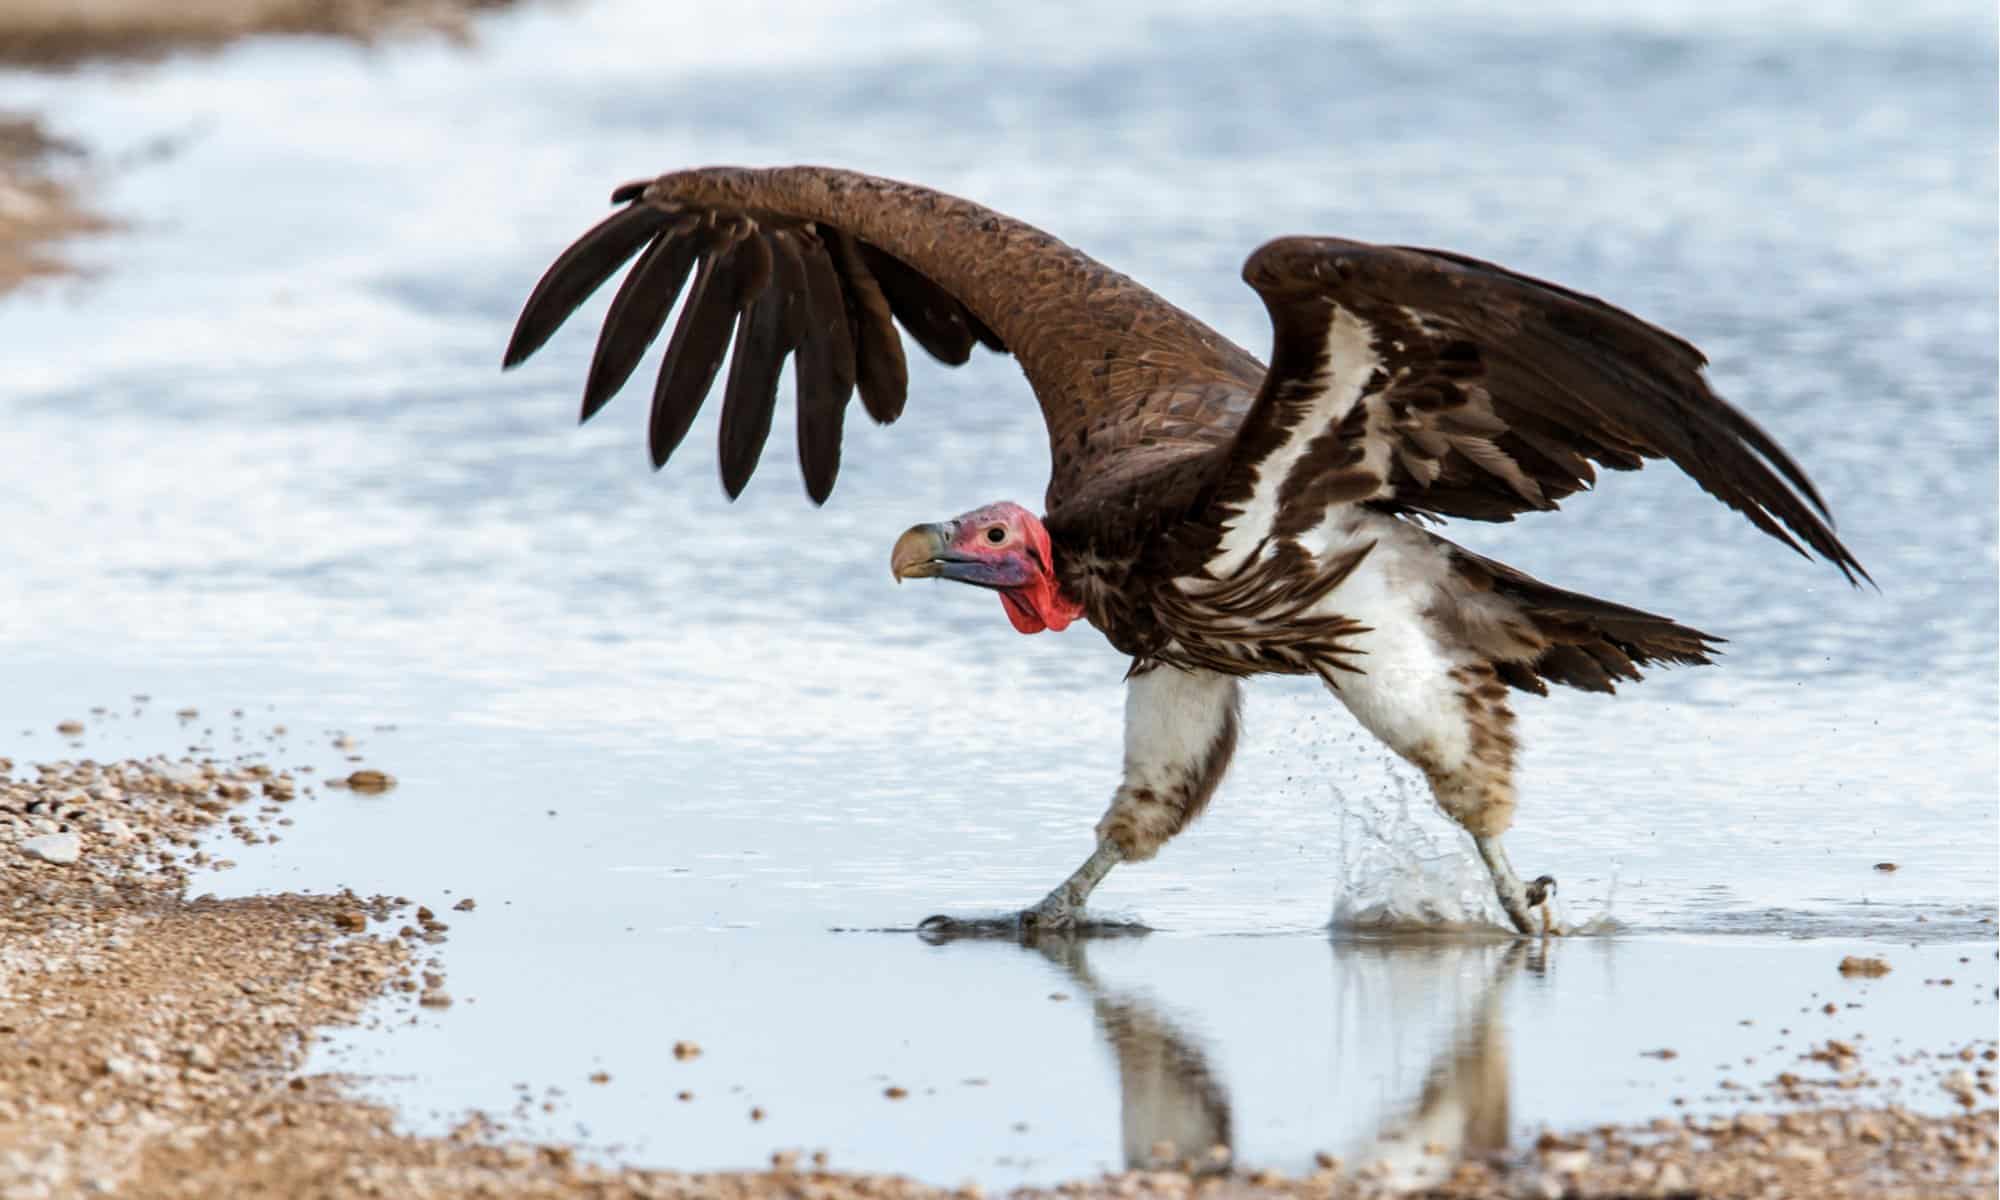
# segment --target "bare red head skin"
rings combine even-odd
[[[1063,630],[1082,613],[1082,607],[1064,593],[1055,575],[1051,539],[1041,519],[1015,503],[1002,501],[979,508],[946,522],[914,526],[900,536],[892,553],[892,572],[897,581],[908,578],[946,578],[998,591],[1011,624],[1023,634]]]

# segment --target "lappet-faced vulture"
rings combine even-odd
[[[1146,861],[1202,811],[1225,774],[1237,740],[1240,679],[1265,673],[1316,675],[1369,731],[1426,774],[1440,806],[1471,834],[1509,919],[1526,933],[1554,881],[1521,882],[1500,845],[1515,810],[1513,690],[1545,695],[1550,683],[1605,693],[1654,664],[1706,664],[1719,639],[1644,611],[1558,588],[1454,545],[1427,527],[1447,517],[1492,522],[1555,507],[1606,468],[1627,470],[1664,457],[1776,540],[1865,580],[1805,472],[1768,434],[1709,388],[1696,347],[1601,300],[1455,253],[1310,237],[1281,237],[1250,254],[1242,274],[1267,307],[1275,334],[1269,367],[1159,296],[1042,231],[968,201],[909,184],[824,167],[683,170],[616,190],[616,211],[560,255],[528,299],[504,361],[519,364],[624,263],[637,257],[610,305],[582,397],[586,420],[625,384],[687,289],[652,395],[650,450],[658,467],[678,448],[727,359],[719,447],[722,485],[733,498],[753,473],[771,426],[782,365],[793,359],[800,464],[808,496],[822,503],[834,487],[850,399],[885,424],[902,413],[910,381],[903,332],[942,364],[964,364],[976,345],[1015,356],[1046,419],[1053,467],[1040,515],[1004,500],[901,533],[890,555],[895,578],[946,578],[994,590],[1018,631],[1061,630],[1081,616],[1129,658],[1124,770],[1084,864],[1015,922],[1044,929],[1077,923],[1087,895],[1116,863]]]

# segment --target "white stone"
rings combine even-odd
[[[20,850],[30,857],[58,865],[74,864],[81,855],[81,839],[76,833],[49,833],[27,838],[20,842]]]

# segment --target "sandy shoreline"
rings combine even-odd
[[[249,847],[283,835],[287,805],[314,788],[309,775],[250,765],[156,760],[105,765],[69,761],[24,772],[32,779],[0,783],[0,1031],[10,1052],[0,1057],[0,1194],[12,1199],[115,1192],[153,1196],[761,1195],[778,1193],[777,1176],[708,1177],[596,1168],[576,1163],[570,1147],[504,1142],[494,1121],[475,1117],[450,1138],[398,1136],[390,1110],[348,1098],[338,1077],[300,1074],[317,1030],[366,1020],[389,1021],[412,1005],[450,1006],[436,952],[450,924],[423,905],[399,898],[293,894],[225,900],[189,896],[193,870],[220,865],[195,845],[219,832]],[[865,1194],[942,1194],[874,1183]],[[477,919],[439,904],[446,918]]]
[[[438,950],[454,920],[478,920],[477,910],[454,910],[441,900],[294,894],[223,900],[190,896],[195,870],[216,867],[218,833],[248,855],[291,828],[286,813],[324,787],[306,770],[273,770],[259,761],[154,760],[108,764],[73,760],[14,770],[0,788],[0,1030],[12,1052],[0,1058],[0,1196],[37,1198],[108,1192],[154,1196],[253,1194],[300,1196],[942,1196],[960,1194],[892,1177],[833,1174],[789,1158],[771,1171],[696,1175],[589,1165],[570,1146],[509,1140],[503,1120],[474,1115],[446,1138],[399,1135],[392,1111],[353,1099],[338,1076],[303,1074],[317,1031],[451,1004]],[[1810,1107],[1776,1117],[1690,1118],[1548,1136],[1510,1162],[1461,1164],[1434,1196],[1990,1196],[1996,1182],[1991,1050],[1966,1053],[1967,1111],[1941,1119],[1889,1108]],[[1255,1194],[1335,1197],[1377,1194],[1365,1164],[1325,1164],[1317,1174],[1135,1172],[1022,1195]]]
[[[0,3],[0,66],[61,67],[101,58],[151,58],[178,51],[216,48],[248,35],[331,35],[362,41],[412,32],[428,32],[463,38],[469,35],[471,19],[481,10],[506,6],[514,0],[178,0],[170,5],[147,0],[5,0]]]
[[[363,42],[417,33],[469,39],[472,19],[483,10],[504,7],[514,0],[175,0],[0,0],[0,69],[63,69],[90,61],[152,59],[176,52],[211,50],[250,35],[328,35]],[[89,149],[62,141],[41,114],[0,112],[0,296],[31,280],[71,273],[58,244],[63,239],[115,229],[117,224],[95,208],[87,197]]]

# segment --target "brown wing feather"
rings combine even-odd
[[[893,324],[900,324],[934,357],[950,365],[965,362],[975,344],[1015,354],[1038,400],[1048,428],[1053,469],[1046,505],[1067,527],[1120,532],[1163,522],[1162,506],[1182,512],[1201,489],[1255,394],[1263,370],[1253,357],[1153,293],[1041,231],[976,204],[913,185],[823,167],[715,168],[679,172],[617,189],[613,202],[627,205],[564,254],[529,299],[506,356],[509,367],[530,355],[621,264],[673,222],[691,215],[728,236],[727,245],[787,231],[814,245],[795,301],[829,337],[797,348],[802,389],[801,460],[814,499],[824,499],[837,475],[842,410],[857,383],[870,416],[885,422],[900,414],[908,388],[907,367]],[[713,237],[698,243],[697,288],[669,345],[652,441],[656,459],[676,448],[708,388],[749,290],[701,286],[726,245]],[[739,490],[761,449],[755,397],[777,365],[746,366],[742,354],[780,355],[783,339],[772,336],[740,347],[731,374],[746,379],[724,483]],[[634,283],[588,395],[599,405],[663,322],[641,302],[666,288]],[[671,251],[658,249],[644,265],[656,271]],[[1195,466],[1166,481],[1162,474],[1194,459]],[[774,270],[771,287],[788,286]]]
[[[745,272],[735,246],[727,246],[702,259],[659,373],[649,427],[649,445],[655,469],[662,467],[686,435],[719,370],[739,306]]]
[[[861,256],[880,286],[895,318],[905,327],[931,357],[948,366],[962,365],[970,360],[972,348],[977,341],[964,307],[949,293],[890,254],[862,242]]]
[[[890,304],[864,259],[854,238],[828,226],[823,230],[838,273],[838,283],[844,297],[849,325],[853,334],[856,383],[866,411],[879,424],[891,424],[901,415],[907,399],[908,371]]]
[[[1868,575],[1832,530],[1824,503],[1802,469],[1770,436],[1708,388],[1702,353],[1685,341],[1594,298],[1461,255],[1327,239],[1289,238],[1271,242],[1249,257],[1243,276],[1266,302],[1275,330],[1272,370],[1231,454],[1217,502],[1237,513],[1255,488],[1259,467],[1299,437],[1312,440],[1288,465],[1283,494],[1299,503],[1276,514],[1279,525],[1318,519],[1301,507],[1327,496],[1409,512],[1498,521],[1555,504],[1594,482],[1593,464],[1622,470],[1665,457],[1765,532],[1805,554],[1808,546],[1856,581]],[[1565,669],[1617,673],[1618,661],[1565,662]],[[1336,381],[1354,394],[1334,396]]]
[[[701,247],[691,234],[698,219],[686,216],[658,237],[644,251],[614,297],[603,326],[589,372],[581,407],[580,420],[587,421],[627,382],[643,356],[661,331],[695,264]]]
[[[537,351],[577,307],[663,227],[673,223],[675,214],[633,206],[613,214],[586,233],[561,254],[540,279],[527,300],[503,358],[503,367],[515,366]]]
[[[855,386],[854,347],[838,279],[826,249],[816,238],[801,241],[798,258],[804,274],[805,323],[795,368],[797,389],[798,453],[808,496],[816,505],[826,502],[838,474],[844,415]]]

